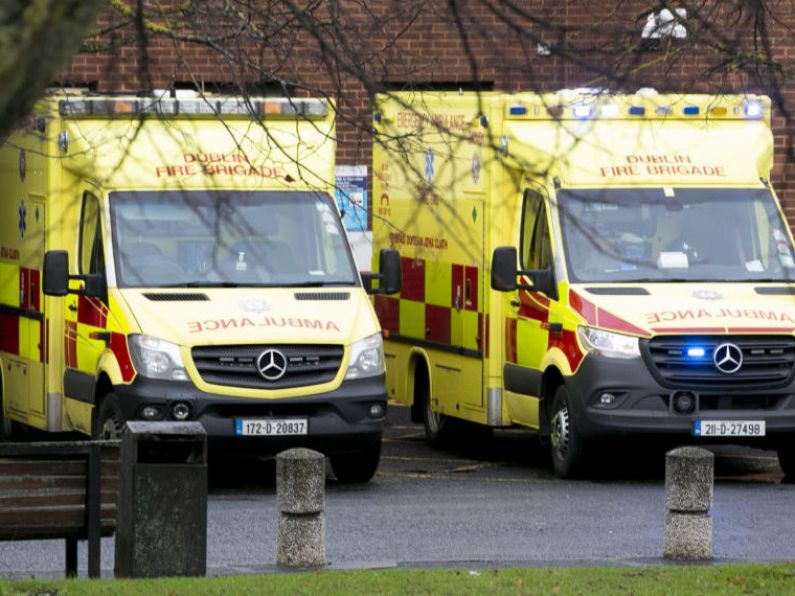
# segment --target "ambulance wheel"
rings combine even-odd
[[[108,393],[102,400],[98,409],[95,422],[93,435],[95,439],[114,440],[119,440],[124,432],[125,424],[118,401],[118,397],[112,393]]]
[[[777,447],[777,452],[780,466],[785,475],[784,482],[790,484],[795,483],[795,436],[789,435],[786,438],[781,440]]]
[[[0,384],[0,442],[9,442],[14,440],[14,429],[15,425],[14,422],[7,418],[4,413],[3,408],[4,406],[2,400],[2,384]]]
[[[374,476],[380,461],[381,441],[368,444],[353,452],[334,454],[329,457],[332,469],[339,482],[348,484],[363,483],[368,482]]]
[[[566,387],[561,385],[555,393],[552,405],[551,418],[551,432],[549,440],[552,464],[555,472],[560,478],[582,478],[587,468],[587,448],[585,442],[577,430],[571,410],[571,403]]]
[[[415,404],[420,404],[424,429],[427,442],[434,446],[440,446],[449,440],[451,435],[452,421],[446,416],[434,410],[430,393],[430,388],[427,371],[424,366],[418,366],[415,375],[415,387],[414,400]]]

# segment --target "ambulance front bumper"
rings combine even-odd
[[[229,449],[273,454],[290,447],[299,446],[317,449],[327,454],[351,450],[380,440],[383,431],[387,402],[383,375],[376,377],[347,381],[334,391],[284,399],[265,399],[234,397],[200,391],[190,382],[156,381],[139,377],[129,386],[117,387],[116,391],[125,420],[176,420],[174,413],[178,406],[187,405],[190,413],[186,420],[201,422],[210,443]],[[244,436],[236,434],[236,423],[243,420],[306,420],[307,426],[306,435]],[[153,407],[158,413],[158,417],[151,418]]]
[[[765,421],[765,438],[753,440],[763,442],[788,433],[795,434],[795,379],[791,374],[788,381],[775,387],[746,387],[738,389],[729,385],[723,388],[665,387],[655,379],[642,359],[617,359],[591,355],[585,358],[577,372],[565,381],[572,402],[576,428],[585,437],[606,438],[632,434],[685,435],[694,435],[696,421]],[[732,440],[732,436],[720,439]]]

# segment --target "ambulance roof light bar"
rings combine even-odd
[[[606,101],[602,104],[602,97],[595,98],[584,94],[578,95],[569,93],[565,101],[558,96],[545,95],[539,98],[522,98],[506,105],[506,116],[510,119],[543,119],[548,118],[586,120],[595,118],[604,119],[672,118],[679,119],[691,119],[695,117],[760,119],[764,117],[767,109],[766,100],[753,96],[737,100],[728,96],[722,99],[707,95],[697,95],[683,96],[646,94],[603,96]]]
[[[268,117],[295,118],[299,117],[314,118],[325,118],[328,113],[328,103],[321,99],[298,99],[254,98],[247,100],[238,97],[176,98],[136,98],[130,97],[108,98],[81,98],[62,98],[59,103],[59,113],[63,116],[81,117],[100,116],[105,117],[156,114],[167,116],[180,115],[203,116],[249,116],[253,114]]]

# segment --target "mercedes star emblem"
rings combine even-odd
[[[718,370],[726,374],[731,374],[736,372],[741,368],[743,360],[742,350],[737,345],[730,343],[723,343],[714,350],[713,361]]]
[[[257,368],[260,375],[268,381],[274,381],[280,379],[287,372],[287,359],[281,351],[274,349],[268,349],[261,353],[257,360]]]

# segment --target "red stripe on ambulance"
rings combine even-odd
[[[19,274],[20,293],[21,297],[20,307],[25,310],[32,310],[38,312],[40,311],[40,272],[37,270],[20,267]]]
[[[489,357],[490,346],[489,337],[489,330],[490,320],[489,315],[485,315],[482,313],[478,313],[478,329],[480,334],[477,338],[477,345],[479,350],[483,352],[485,359]],[[483,340],[485,335],[485,341]]]
[[[512,319],[510,318],[505,320],[505,360],[510,363],[517,363],[517,319]]]
[[[472,267],[465,267],[464,272],[464,302],[463,306],[465,310],[474,311],[478,311],[478,268]]]
[[[569,303],[572,308],[583,317],[588,324],[612,330],[648,337],[648,332],[609,312],[602,308],[598,307],[571,289],[569,291]]]
[[[78,298],[78,323],[85,324],[103,329],[106,327],[107,313],[107,307],[97,298],[80,295]]]
[[[578,294],[574,291],[570,289],[569,292],[569,302],[571,307],[584,318],[589,325],[597,325],[597,307],[592,303]]]
[[[400,299],[414,300],[420,302],[425,302],[425,260],[411,258],[401,257],[402,281],[402,286],[400,294]]]
[[[520,316],[543,322],[547,322],[549,317],[549,301],[542,295],[536,292],[531,293],[524,291],[519,292],[520,303],[519,314]]]
[[[388,331],[393,334],[399,333],[399,321],[400,303],[399,299],[386,296],[376,295],[374,301],[374,308],[381,325],[382,329]]]
[[[575,331],[563,329],[560,333],[549,333],[547,349],[557,348],[561,350],[568,360],[571,370],[575,372],[583,358],[583,354],[580,349],[577,341]]]
[[[113,332],[109,343],[109,347],[118,361],[122,376],[123,382],[129,382],[135,377],[135,371],[132,363],[125,334]]]
[[[644,336],[649,336],[648,332],[601,308],[598,308],[597,312],[598,316],[598,322],[599,326],[613,330]]]
[[[434,341],[449,345],[451,342],[451,308],[438,306],[430,304],[425,304],[425,339],[429,341]]]
[[[5,352],[16,355],[19,355],[19,317],[15,314],[0,312],[0,352]]]
[[[75,368],[77,367],[77,323],[73,321],[64,321],[64,358],[66,367]]]

